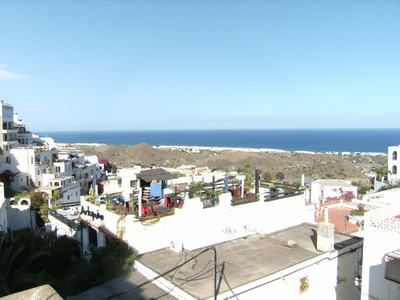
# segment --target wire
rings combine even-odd
[[[230,291],[233,295],[230,297],[234,297],[238,300],[239,300],[239,299],[231,287],[229,283],[226,278],[225,273],[226,272],[222,272],[222,276],[224,280],[224,281],[228,287]]]

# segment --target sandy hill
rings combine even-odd
[[[386,161],[386,156],[376,156],[353,154],[355,155],[327,154],[314,154],[290,152],[274,153],[245,152],[233,151],[216,152],[212,151],[202,151],[199,153],[188,153],[183,151],[177,150],[156,149],[146,143],[133,146],[122,145],[114,146],[78,146],[84,153],[97,155],[100,159],[104,157],[119,167],[126,167],[134,165],[141,165],[145,167],[156,166],[173,167],[177,167],[184,164],[193,164],[199,166],[207,166],[212,169],[233,170],[242,169],[246,163],[259,167],[263,173],[270,173],[273,179],[279,171],[285,174],[285,180],[294,181],[300,178],[302,173],[314,178],[339,178],[357,181],[361,180],[366,182],[367,178],[362,171],[367,171],[377,166],[384,165]]]

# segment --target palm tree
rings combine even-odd
[[[48,254],[48,252],[43,251],[39,251],[29,256],[30,257],[24,256],[24,252],[25,248],[19,240],[18,238],[12,238],[6,235],[0,235],[0,296],[4,296],[18,291],[24,289],[32,287],[41,283],[37,272],[32,272],[32,265],[40,258]]]
[[[383,182],[384,177],[388,175],[390,173],[388,169],[386,168],[388,167],[382,166],[378,166],[380,167],[376,167],[373,169],[376,174],[376,179],[380,181],[382,179]]]

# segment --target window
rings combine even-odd
[[[394,151],[392,155],[392,159],[395,160],[397,160],[397,151]]]
[[[400,283],[400,250],[396,250],[396,251],[389,253],[385,255],[385,279],[387,279],[393,281],[397,283]]]
[[[392,168],[392,174],[395,174],[393,175],[397,174],[397,167],[395,164]]]
[[[91,227],[89,225],[88,229],[89,233],[89,245],[90,243],[93,247],[97,248],[97,231]]]

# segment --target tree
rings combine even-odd
[[[62,190],[58,189],[54,191],[52,195],[52,200],[55,201],[61,199],[61,191]]]
[[[271,173],[267,172],[264,172],[262,176],[264,181],[269,182],[272,180],[272,176]]]
[[[93,185],[91,185],[89,189],[88,196],[88,201],[90,202],[94,202],[96,200],[97,196],[94,190]]]
[[[386,166],[380,166],[375,168],[374,169],[374,170],[377,176],[377,180],[380,180],[384,178],[385,176],[389,174],[389,171]]]
[[[282,181],[283,181],[285,177],[283,173],[282,172],[278,172],[275,177],[276,177],[277,180]]]
[[[32,210],[36,211],[40,217],[40,219],[36,219],[39,221],[38,224],[39,227],[43,226],[44,224],[48,222],[48,194],[41,192],[34,192],[30,194],[31,204],[30,206]]]
[[[40,251],[33,253],[30,255],[24,255],[25,248],[18,239],[18,237],[14,238],[2,234],[0,237],[0,296],[4,296],[24,289],[32,287],[41,283],[40,276],[33,266],[35,262],[44,256],[48,255],[49,253],[45,251]]]
[[[116,173],[118,169],[116,165],[111,163],[110,162],[111,169],[111,173],[115,174]]]
[[[38,211],[39,211],[41,206],[45,203],[47,204],[48,196],[48,194],[41,192],[33,192],[30,194],[31,204],[31,209]]]
[[[249,190],[250,190],[253,184],[254,179],[252,171],[252,168],[251,164],[247,163],[244,166],[244,172],[246,184],[246,189]]]

